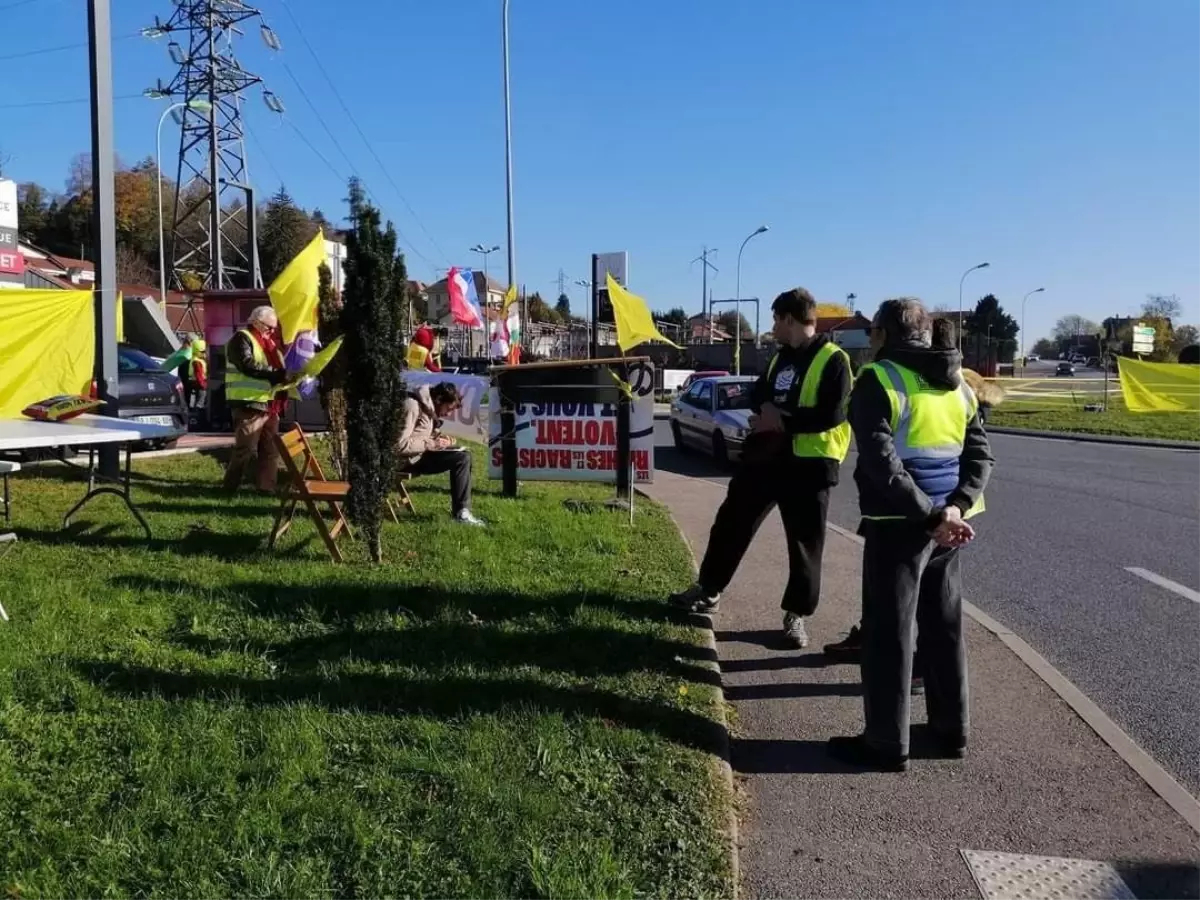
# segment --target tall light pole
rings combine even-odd
[[[585,289],[584,317],[585,319],[585,337],[587,341],[587,347],[591,347],[591,333],[592,323],[591,319],[592,301],[591,289],[593,288],[593,282],[582,279],[578,279],[573,283]]]
[[[512,173],[512,152],[509,72],[509,0],[502,0],[503,80],[505,123],[506,183],[507,221],[507,252],[508,286],[511,291],[515,283],[515,268]],[[527,330],[527,302],[522,308],[522,319]]]
[[[958,349],[961,356],[962,348],[962,340],[964,328],[963,311],[963,285],[967,276],[973,271],[989,267],[991,263],[983,262],[966,270],[960,280],[959,293],[959,306],[957,336]]]
[[[157,127],[156,136],[157,205],[160,282],[160,303],[165,310],[167,295],[167,280],[165,268],[165,241],[163,228],[162,195],[161,144],[161,133],[163,124],[167,116],[175,111],[186,107],[201,112],[208,112],[212,106],[207,100],[194,99],[190,101],[177,102],[167,107],[160,116]]]
[[[735,336],[735,374],[740,375],[741,340],[740,287],[740,270],[742,253],[747,243],[753,238],[769,230],[768,226],[762,225],[744,239],[740,247],[737,258],[735,281],[735,322],[734,326]]]
[[[713,323],[711,311],[708,307],[708,297],[707,276],[709,267],[716,273],[720,270],[708,260],[709,255],[718,253],[718,248],[709,248],[705,246],[702,250],[702,254],[693,260],[692,264],[698,261],[702,263],[702,311],[707,317],[709,324],[709,344],[713,343],[712,328]]]
[[[1026,302],[1032,294],[1037,293],[1044,292],[1044,287],[1040,287],[1025,294],[1022,300],[1021,312],[1020,331],[1021,339],[1020,346],[1020,350],[1022,361],[1022,367],[1024,370],[1026,357],[1025,338],[1026,334],[1025,329],[1025,312]]]

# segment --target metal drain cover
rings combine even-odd
[[[1136,900],[1135,896],[1110,864],[1097,861],[985,851],[963,850],[962,854],[984,900],[1099,900]]]

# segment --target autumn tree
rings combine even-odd
[[[1142,305],[1142,316],[1151,318],[1176,319],[1182,317],[1182,303],[1176,295],[1147,294],[1146,298]]]
[[[728,310],[717,315],[718,327],[727,332],[730,336],[735,338],[738,333],[737,325],[740,318],[740,334],[742,340],[752,338],[754,333],[745,315],[740,315],[734,310]]]
[[[349,493],[347,510],[364,535],[373,562],[382,560],[381,535],[382,511],[395,474],[394,450],[399,431],[399,411],[405,394],[402,374],[403,350],[401,325],[407,279],[404,257],[396,252],[397,237],[392,222],[382,229],[380,211],[369,203],[357,177],[349,182],[350,230],[347,235],[346,279],[341,320],[346,333],[343,351],[352,362],[345,379]]]
[[[556,309],[548,305],[538,292],[535,292],[527,298],[528,313],[530,321],[558,324],[563,321]]]
[[[831,303],[817,303],[816,314],[819,318],[851,318],[854,313],[849,307],[843,304]]]

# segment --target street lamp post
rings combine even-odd
[[[1025,337],[1026,339],[1025,322],[1025,314],[1026,302],[1032,294],[1037,293],[1044,292],[1044,287],[1040,287],[1025,294],[1022,300],[1021,312],[1020,331],[1021,338],[1020,345],[1020,353],[1022,360],[1022,369],[1025,369],[1026,354]]]
[[[510,105],[509,62],[509,0],[502,1],[503,81],[505,124],[507,235],[507,254],[508,284],[510,291],[515,284],[515,265],[513,213],[511,118]],[[528,307],[525,301],[522,311],[522,318],[527,329]]]
[[[160,290],[160,304],[165,308],[167,296],[167,280],[165,268],[165,240],[163,222],[162,199],[161,134],[163,124],[167,116],[176,110],[188,108],[201,112],[206,112],[212,108],[208,100],[196,99],[194,100],[177,102],[167,107],[160,116],[157,127],[156,138],[157,201],[159,248]]]
[[[584,309],[586,346],[591,347],[591,339],[592,321],[591,317],[592,299],[591,290],[594,282],[582,279],[577,279],[574,283],[586,290]]]
[[[740,326],[741,322],[740,305],[740,269],[742,253],[747,243],[753,238],[769,230],[767,225],[762,225],[749,235],[745,239],[740,246],[737,259],[735,279],[735,322],[734,326],[735,336],[735,374],[740,376],[741,350],[741,333]]]
[[[964,328],[963,311],[963,285],[967,276],[973,271],[989,267],[990,263],[983,262],[966,270],[960,280],[959,293],[959,306],[957,336],[958,349],[961,356],[962,348],[962,340]]]
[[[483,262],[485,278],[485,295],[487,290],[488,270],[488,257],[490,253],[500,250],[499,245],[494,245],[489,248],[480,243],[468,249],[472,252],[480,253],[483,257]]]

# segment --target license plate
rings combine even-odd
[[[148,424],[169,427],[173,427],[175,423],[173,418],[169,416],[141,416],[134,418],[137,423]]]

